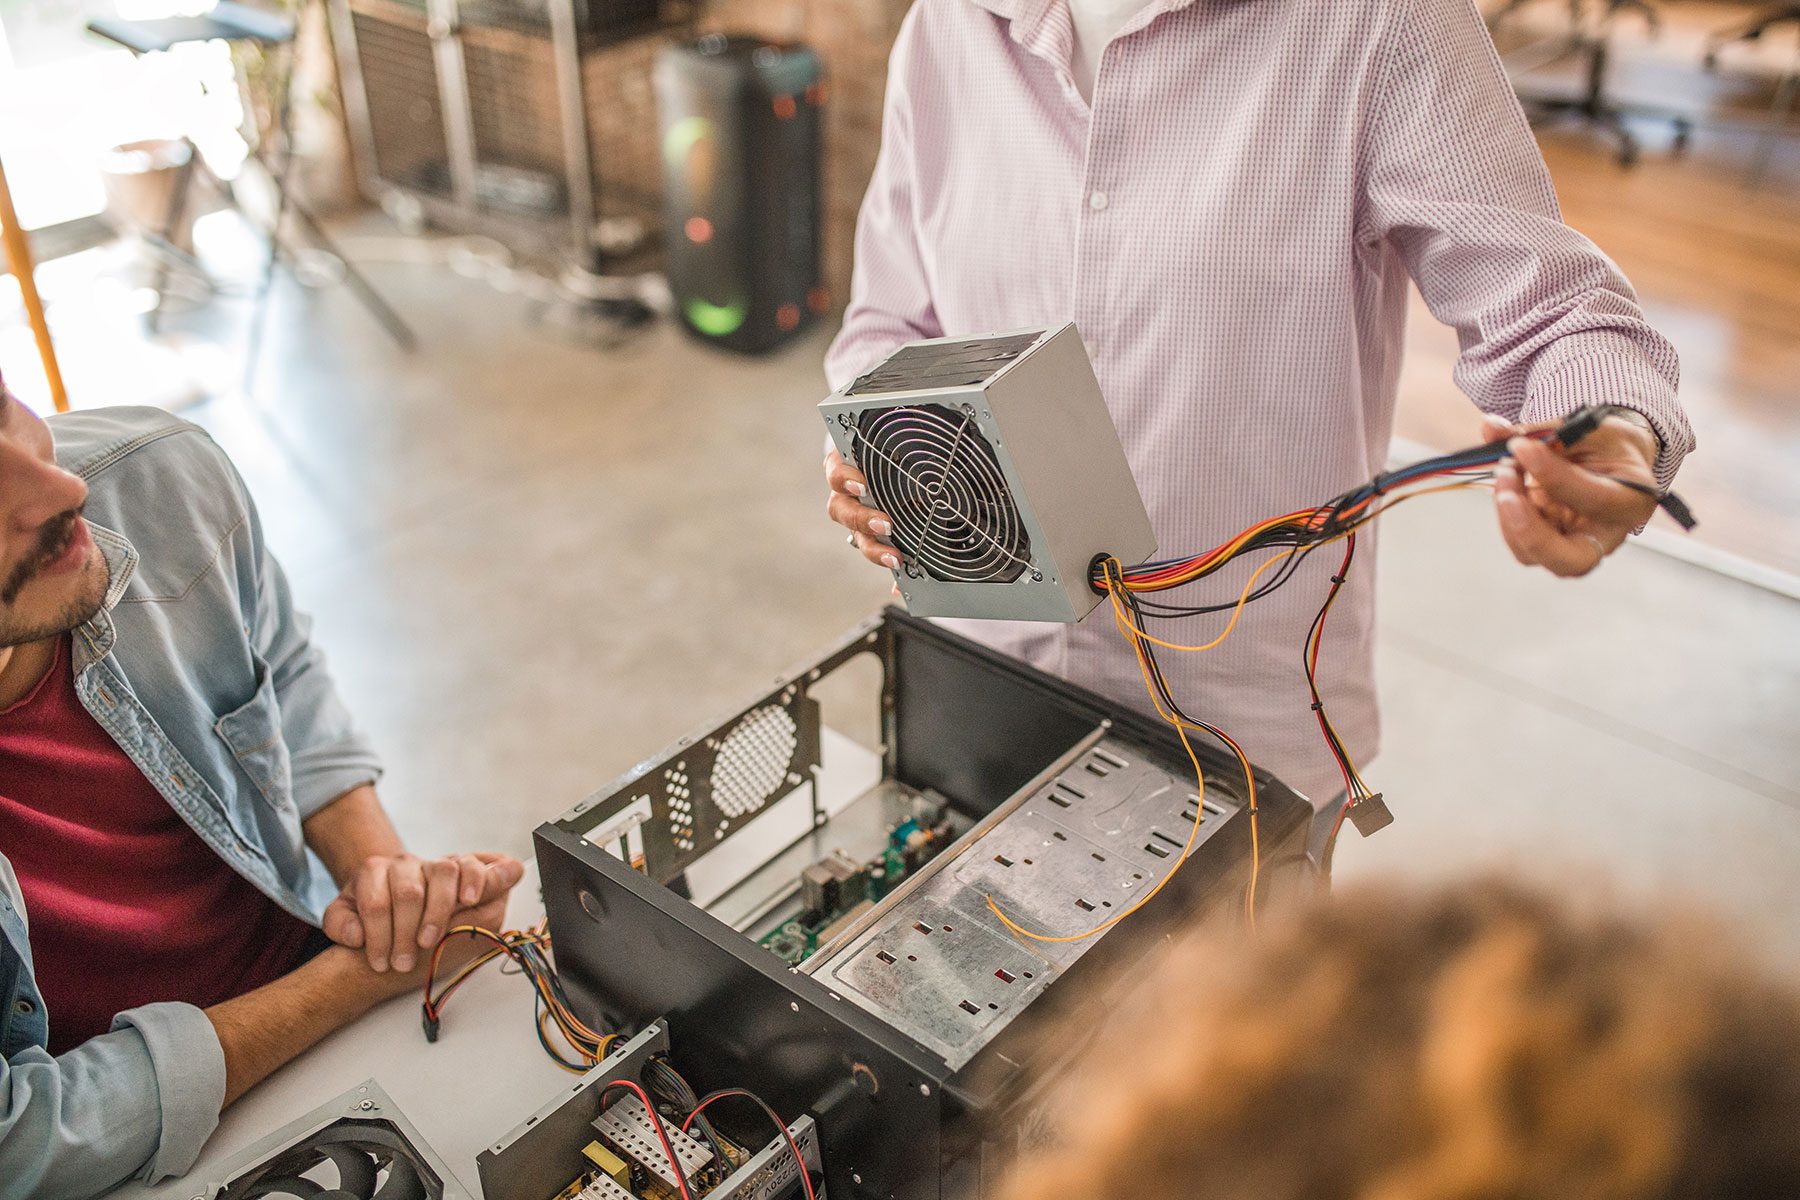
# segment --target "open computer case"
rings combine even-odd
[[[701,1089],[752,1086],[784,1115],[815,1120],[824,1179],[833,1197],[977,1196],[1004,1162],[1043,1128],[1043,1090],[1133,982],[1133,968],[1174,929],[1242,905],[1250,868],[1250,817],[1238,762],[1198,742],[1205,794],[1172,728],[1155,717],[1069,684],[897,609],[888,609],[742,707],[682,739],[535,833],[556,966],[578,1012],[609,1029],[643,1030],[664,1021],[676,1065]],[[1261,879],[1267,888],[1302,871],[1309,803],[1272,777],[1257,773]],[[1020,937],[998,915],[1046,936],[1075,934],[1129,908],[1166,874],[1169,882],[1137,911],[1094,936],[1060,944]],[[482,1157],[483,1178],[503,1176],[509,1137]]]

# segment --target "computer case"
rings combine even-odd
[[[1206,784],[1196,789],[1192,766],[1170,726],[891,607],[724,719],[701,727],[534,834],[557,969],[577,1010],[598,1028],[632,1030],[666,1019],[679,1068],[701,1089],[751,1086],[788,1119],[807,1113],[817,1122],[825,1178],[836,1197],[981,1196],[1004,1163],[1043,1126],[1043,1091],[1134,982],[1134,967],[1168,935],[1210,913],[1240,913],[1250,869],[1250,816],[1238,761],[1196,742]],[[869,854],[914,828],[892,822],[932,805],[956,839],[880,900],[842,917],[805,959],[785,937],[812,863]],[[1304,873],[1309,804],[1260,769],[1255,773],[1264,887]],[[1173,867],[1167,886],[1104,934],[1066,945],[1037,944],[1005,933],[979,901],[989,895],[1028,927],[1070,933],[1124,908]],[[848,740],[831,731],[861,722],[868,786],[851,801],[833,800]],[[846,702],[839,681],[862,680]]]

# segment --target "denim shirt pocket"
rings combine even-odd
[[[249,701],[215,721],[215,731],[270,807],[283,814],[294,813],[295,807],[292,792],[292,773],[290,755],[282,729],[280,707],[270,671],[265,663],[256,659],[256,691]]]

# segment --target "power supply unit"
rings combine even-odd
[[[203,1193],[207,1200],[300,1200],[321,1196],[350,1200],[473,1200],[468,1192],[381,1087],[371,1079],[292,1122],[239,1153],[220,1170],[221,1181]]]
[[[1059,327],[971,338],[946,338],[910,343],[819,406],[838,452],[869,480],[864,503],[889,515],[900,563],[895,579],[911,613],[919,615],[1076,622],[1101,600],[1088,583],[1094,559],[1107,554],[1129,564],[1148,560],[1157,549],[1153,529],[1084,346],[1073,323]]]
[[[637,1200],[686,1196],[689,1181],[712,1180],[704,1200],[780,1200],[806,1192],[816,1200],[829,1200],[821,1163],[817,1127],[811,1116],[799,1115],[769,1138],[767,1126],[759,1126],[755,1141],[735,1146],[736,1156],[709,1175],[716,1161],[712,1148],[684,1132],[677,1121],[660,1121],[643,1103],[652,1064],[674,1059],[667,1023],[657,1019],[618,1046],[577,1082],[476,1157],[484,1200]],[[682,1179],[678,1180],[671,1164],[680,1162]]]
[[[1175,927],[1242,905],[1252,855],[1244,771],[1237,760],[1200,746],[1203,788],[1171,727],[892,608],[721,720],[700,727],[534,834],[557,970],[573,1007],[594,1029],[632,1031],[667,1022],[671,1060],[698,1090],[749,1087],[787,1118],[815,1121],[824,1180],[835,1197],[978,1197],[997,1169],[1043,1125],[1042,1093],[1133,981],[1133,967]],[[1270,776],[1255,772],[1263,888],[1302,869],[1309,805]]]

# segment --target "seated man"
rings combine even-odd
[[[94,1196],[135,1173],[151,1181],[189,1169],[224,1106],[332,1029],[421,982],[427,949],[454,922],[498,923],[521,864],[496,854],[424,862],[407,854],[373,792],[380,764],[345,709],[263,534],[244,482],[204,431],[152,409],[112,409],[42,420],[0,389],[0,1200]]]
[[[1132,1003],[1101,1030],[1082,1067],[1062,1084],[1057,1116],[998,1191],[999,1200],[1191,1200],[1742,1200],[1800,1194],[1800,988],[1698,923],[1596,912],[1557,896],[1496,881],[1411,893],[1365,886],[1290,920],[1266,923],[1256,940],[1201,938],[1181,946],[1134,984]]]

